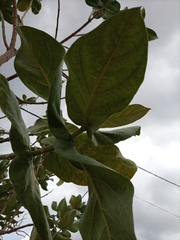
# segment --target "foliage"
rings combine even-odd
[[[6,77],[0,74],[0,102],[1,110],[11,123],[9,138],[5,138],[6,133],[2,128],[0,142],[10,141],[13,153],[0,155],[0,192],[1,196],[0,205],[1,210],[0,221],[2,235],[25,227],[26,226],[17,227],[18,221],[16,217],[23,213],[19,210],[23,205],[28,211],[34,223],[30,238],[32,240],[50,240],[71,239],[71,232],[80,231],[82,238],[86,240],[114,239],[119,240],[135,240],[132,206],[134,189],[130,180],[137,170],[136,164],[131,160],[124,158],[116,144],[133,136],[140,135],[140,126],[119,128],[143,117],[150,109],[140,105],[130,103],[143,81],[146,69],[148,50],[148,41],[156,39],[157,35],[154,31],[146,27],[144,22],[145,10],[140,8],[125,9],[121,10],[121,4],[115,0],[85,0],[86,4],[92,7],[92,13],[84,26],[94,19],[102,17],[104,21],[92,31],[78,38],[66,52],[62,44],[76,34],[81,28],[60,42],[44,32],[28,26],[23,26],[22,19],[17,15],[30,9],[37,15],[41,9],[41,0],[28,0],[8,1],[2,0],[0,4],[0,18],[3,28],[5,20],[14,26],[13,37],[9,49],[3,31],[2,36],[8,51],[0,57],[0,63],[3,64],[15,54],[14,66],[16,73],[25,86],[38,96],[28,98],[23,92],[21,100],[11,91]],[[72,195],[69,206],[64,198],[58,203],[53,201],[51,207],[57,214],[51,214],[47,206],[42,205],[39,187],[47,191],[48,181],[52,176],[56,176],[60,179],[60,183],[69,182],[88,187],[89,196],[87,204],[82,201],[82,197]],[[47,104],[47,112],[27,129],[21,114],[22,104]],[[65,97],[69,120],[64,120],[61,106],[62,90],[64,86],[66,90]],[[17,52],[13,48],[17,32],[20,37],[21,45]],[[30,144],[32,135],[37,137],[36,144]],[[65,63],[68,69],[68,76],[64,72],[63,67]],[[37,102],[38,97],[42,98],[43,102]]]

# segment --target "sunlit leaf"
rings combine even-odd
[[[12,148],[14,152],[14,153],[19,154],[27,151],[30,143],[25,124],[22,118],[18,102],[15,96],[11,90],[10,89],[7,81],[4,76],[0,74],[0,106],[2,110],[7,117],[11,122],[10,137]]]
[[[68,159],[64,158],[56,153],[51,153],[51,154],[47,156],[43,162],[44,167],[55,174],[57,176],[62,180],[65,182],[72,182],[78,185],[81,185],[86,186],[87,184],[87,176],[85,172],[75,167],[70,163]]]
[[[89,33],[80,38],[71,46],[66,55],[65,60],[69,70],[69,77],[66,90],[66,100],[68,111],[68,115],[75,124],[80,125],[87,130],[94,132],[98,129],[109,116],[116,112],[122,111],[130,102],[143,81],[147,62],[147,31],[139,8],[136,8],[122,11],[118,14],[108,19],[95,29]]]
[[[76,150],[77,148],[78,152],[84,155],[91,157],[91,158],[96,160],[100,163],[101,163],[118,172],[124,176],[130,179],[133,177],[137,170],[137,168],[136,164],[132,161],[123,157],[118,147],[112,144],[108,145],[101,145],[95,146],[91,140],[90,140],[86,134],[83,134],[79,136],[75,139]],[[116,136],[113,138],[116,139]],[[131,131],[133,132],[133,128]]]
[[[128,105],[126,108],[119,112],[113,114],[105,121],[101,127],[104,128],[110,128],[122,126],[129,124],[138,120],[144,116],[150,109],[151,108],[147,108],[139,104],[131,104],[133,105]]]
[[[23,26],[16,28],[19,35],[21,39],[21,46],[16,56],[14,64],[17,73],[23,83],[32,91],[39,96],[47,100],[48,99],[51,86],[52,82],[53,81],[62,62],[63,57],[65,53],[64,49],[56,40],[46,33],[31,27]]]

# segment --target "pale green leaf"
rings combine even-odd
[[[114,16],[108,19],[95,29],[89,33],[80,38],[71,46],[66,55],[65,60],[69,70],[69,77],[66,90],[66,99],[68,111],[68,115],[75,124],[83,126],[83,129],[89,130],[91,132],[95,132],[109,116],[116,112],[122,111],[130,102],[143,81],[147,62],[147,31],[142,17],[140,12],[140,8],[135,8],[133,9],[125,10]]]
[[[117,143],[121,141],[123,141],[133,136],[140,135],[140,127],[138,126],[135,126],[131,127],[124,128],[108,131],[99,131],[95,132],[93,136],[94,136],[94,143],[97,144],[113,144]]]
[[[38,119],[33,126],[30,126],[27,130],[32,133],[38,133],[42,131],[47,131],[49,128],[47,119]]]
[[[147,108],[139,104],[131,104],[133,105],[128,105],[126,108],[119,112],[113,114],[105,121],[101,127],[102,128],[109,128],[123,126],[129,124],[138,120],[144,116],[150,109],[151,108]]]
[[[53,38],[51,36],[44,32],[31,27],[23,26],[19,27],[15,27],[21,39],[21,46],[16,56],[14,64],[17,73],[22,82],[32,91],[39,96],[47,100],[48,99],[51,86],[52,82],[53,81],[62,62],[65,52],[64,48]]]

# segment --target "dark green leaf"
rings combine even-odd
[[[48,99],[51,86],[52,82],[57,74],[60,68],[65,51],[63,47],[53,38],[46,33],[42,31],[26,26],[16,27],[18,33],[21,38],[21,46],[16,56],[14,64],[16,70],[18,75],[23,83],[32,91],[39,96],[47,100]]]
[[[66,215],[62,217],[59,223],[59,228],[63,230],[66,230],[73,224],[75,215],[76,215],[76,211],[77,210],[73,209],[69,211],[68,211]]]
[[[53,201],[51,205],[51,208],[55,211],[57,211],[57,202]]]
[[[146,13],[145,8],[143,6],[140,10],[143,18],[145,19]]]
[[[158,39],[158,37],[155,31],[151,29],[147,28],[148,36],[148,40],[150,41]]]
[[[13,8],[12,7],[8,7],[4,9],[2,13],[3,13],[4,20],[8,22],[9,24],[13,24],[13,17],[12,19],[13,13]],[[22,23],[20,18],[18,14],[18,24],[21,25]]]
[[[138,126],[133,126],[135,127],[130,127],[124,128],[108,131],[98,131],[94,133],[95,143],[100,144],[113,144],[117,143],[121,141],[123,141],[133,136],[140,135],[140,127]]]
[[[126,108],[119,112],[113,114],[105,121],[101,127],[104,128],[109,128],[123,126],[129,124],[138,120],[144,116],[150,109],[138,104],[131,104],[133,105],[128,105]]]
[[[67,203],[65,198],[63,198],[58,205],[57,210],[59,214],[58,215],[60,220],[63,216],[65,216],[68,211]]]
[[[83,239],[90,240],[97,240],[101,239],[108,240],[136,240],[133,223],[132,204],[133,195],[134,191],[133,187],[130,181],[126,178],[117,173],[107,170],[109,169],[96,168],[93,166],[89,166],[88,169],[91,175],[89,185],[89,199],[84,213],[80,221],[80,231]]]
[[[101,25],[91,32],[78,39],[71,47],[68,51],[65,58],[66,63],[69,69],[69,78],[67,83],[66,96],[67,107],[69,116],[74,123],[81,126],[91,132],[95,132],[109,116],[116,112],[122,111],[130,102],[143,81],[147,62],[147,31],[139,8],[133,8],[135,9],[125,10],[103,22]]]
[[[24,206],[29,212],[39,235],[43,240],[52,240],[52,237],[49,228],[49,226],[41,200],[39,190],[39,185],[36,178],[35,179],[34,171],[32,163],[26,156],[27,155],[20,155],[22,156],[18,156],[12,160],[9,171],[11,181],[12,181],[14,188],[19,199]]]
[[[12,6],[12,0],[1,0],[0,3],[0,7],[1,11],[2,11],[7,8]]]
[[[120,10],[120,3],[116,1],[113,1],[109,4],[108,4],[104,11],[104,13],[102,17],[105,19],[106,19],[113,16],[113,15],[117,14]]]
[[[33,0],[32,4],[31,9],[34,14],[38,14],[41,9],[41,0]]]
[[[55,136],[60,139],[67,140],[71,138],[71,136],[65,125],[65,123],[62,116],[62,112],[60,109],[61,87],[62,89],[61,74],[61,65],[60,68],[55,77],[52,83],[50,94],[48,102],[48,108],[47,112],[48,120],[49,127],[54,136]]]
[[[69,231],[74,233],[78,231],[79,231],[79,222],[77,221],[73,223],[68,229]]]
[[[103,6],[103,2],[100,0],[85,0],[86,4],[92,7],[102,7]]]
[[[30,140],[29,142],[29,137],[27,133],[26,127],[22,118],[19,106],[16,98],[12,91],[10,89],[7,81],[4,76],[0,74],[0,105],[2,110],[7,117],[11,122],[10,137],[12,148],[14,152],[14,153],[19,154],[26,152],[29,148]]]
[[[30,237],[30,240],[41,240],[41,238],[40,238],[38,233],[35,227],[33,226]]]

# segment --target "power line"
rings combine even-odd
[[[162,208],[156,205],[141,198],[134,195],[134,197],[148,204],[161,210],[176,217],[179,218],[180,218],[180,216],[177,215]]]
[[[180,185],[177,184],[162,177],[157,175],[158,174],[155,174],[145,169],[138,166],[137,165],[138,168],[156,177],[169,183],[176,186],[176,187],[180,187]]]

